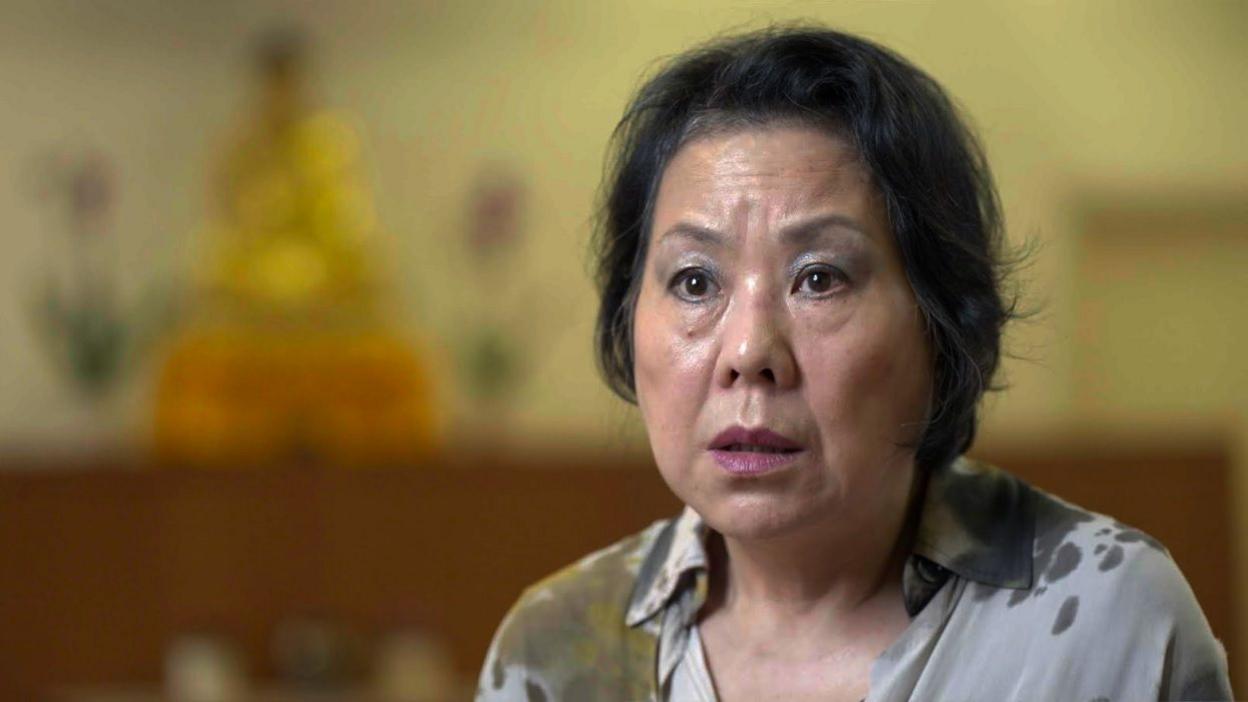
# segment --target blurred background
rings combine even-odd
[[[654,473],[638,416],[598,381],[590,348],[594,309],[587,243],[607,139],[631,92],[658,61],[717,34],[798,19],[818,20],[884,42],[926,69],[960,102],[984,141],[1002,193],[1011,241],[1038,246],[1019,278],[1030,318],[1010,331],[1003,391],[987,399],[977,454],[1069,499],[1139,526],[1169,545],[1229,652],[1235,680],[1248,685],[1248,602],[1248,274],[1247,4],[1240,2],[681,2],[575,2],[0,0],[0,675],[0,699],[335,699],[466,699],[493,629],[524,584],[679,508]]]

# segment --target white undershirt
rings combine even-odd
[[[672,702],[718,702],[706,661],[697,626],[693,625],[689,629],[688,639],[683,654],[673,671],[666,699]]]

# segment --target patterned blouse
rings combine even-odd
[[[872,664],[867,702],[911,700],[1232,700],[1225,653],[1212,633],[1185,579],[1165,549],[1150,536],[1107,517],[1072,506],[999,470],[963,458],[931,475],[921,508],[913,550],[904,567],[903,594],[911,624]],[[624,700],[715,699],[697,636],[696,616],[707,596],[706,526],[691,508],[588,557],[527,589],[503,621],[488,652],[476,700]]]

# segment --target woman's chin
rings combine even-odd
[[[746,540],[765,540],[783,537],[798,531],[816,521],[817,515],[803,505],[777,502],[774,495],[763,498],[753,496],[745,499],[737,498],[705,510],[697,509],[711,528],[727,538]]]

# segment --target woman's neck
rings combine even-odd
[[[711,581],[705,613],[717,610],[763,624],[768,621],[780,626],[811,617],[834,620],[859,611],[872,611],[884,602],[899,603],[902,569],[912,547],[919,500],[925,487],[918,474],[902,503],[869,515],[851,528],[842,515],[833,515],[782,536],[759,539],[736,538],[713,533],[708,544]]]

